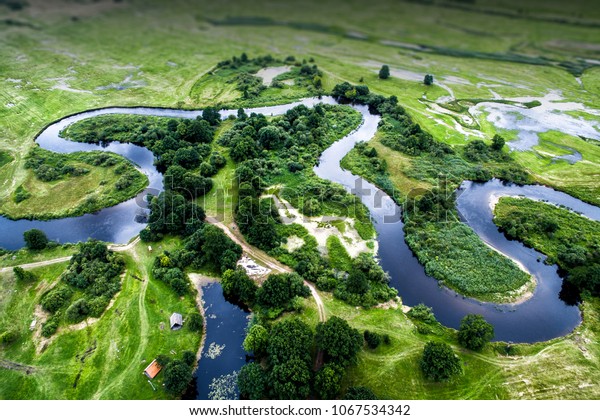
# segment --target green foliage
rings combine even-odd
[[[190,331],[201,333],[203,329],[203,319],[201,314],[194,312],[190,313],[187,320],[186,325]]]
[[[310,296],[310,291],[308,287],[304,285],[302,278],[297,273],[284,273],[282,274],[271,274],[258,290],[256,294],[256,301],[261,307],[266,308],[280,310],[288,310],[293,299],[298,296],[302,297],[306,297]]]
[[[494,223],[510,238],[522,241],[525,245],[535,248],[548,256],[548,263],[556,263],[567,272],[567,280],[581,291],[586,291],[595,295],[600,295],[600,222],[594,221],[562,208],[529,199],[502,197],[495,208]]]
[[[462,319],[458,333],[458,339],[460,344],[469,349],[474,350],[480,350],[494,337],[494,329],[492,325],[485,321],[482,315],[469,314]]]
[[[437,322],[431,307],[428,307],[422,303],[419,303],[411,308],[408,312],[407,315],[412,318],[423,322],[429,324],[433,324]]]
[[[324,400],[331,400],[336,398],[340,391],[342,379],[344,374],[344,369],[338,365],[329,363],[324,365],[315,375],[314,383],[314,387],[318,397]]]
[[[175,360],[167,364],[163,371],[163,381],[165,389],[172,395],[181,395],[187,388],[192,379],[192,368],[182,360]]]
[[[45,233],[38,229],[30,229],[32,230],[25,231],[23,235],[27,247],[32,250],[41,250],[47,247],[49,241]]]
[[[6,346],[11,344],[18,340],[19,338],[19,333],[17,329],[6,329],[8,330],[1,331],[0,334],[0,345]]]
[[[344,400],[377,400],[377,398],[371,389],[367,387],[363,386],[356,386],[354,387],[349,387],[344,396]]]
[[[37,281],[38,280],[37,276],[33,273],[29,271],[27,271],[20,267],[14,267],[13,270],[14,275],[17,280],[18,281],[26,283],[32,283]]]
[[[149,206],[151,211],[148,222],[148,226],[139,234],[143,241],[153,241],[159,239],[165,234],[172,234],[188,236],[195,232],[201,225],[205,217],[203,209],[188,201],[180,194],[170,191],[164,191],[157,197],[152,197]]]
[[[241,395],[251,400],[258,400],[264,398],[266,395],[268,384],[268,375],[258,363],[248,363],[241,368],[238,378],[238,387]]]
[[[76,323],[81,321],[88,317],[90,310],[89,306],[85,298],[80,298],[71,304],[66,310],[65,315],[67,320],[72,323]]]
[[[162,268],[158,267],[154,267],[152,271],[153,276],[157,279],[167,284],[176,292],[178,296],[183,296],[189,293],[190,288],[188,279],[184,272],[180,268],[176,267]]]
[[[332,267],[339,270],[344,271],[349,271],[352,263],[352,260],[345,248],[337,236],[332,235],[327,238],[327,245],[329,262]]]
[[[361,348],[363,344],[363,338],[357,330],[349,326],[347,321],[335,316],[330,318],[325,323],[319,323],[316,329],[315,341],[318,348],[323,351],[327,360],[342,366],[346,366],[355,362],[357,353]]]
[[[55,313],[64,306],[69,301],[73,294],[72,290],[66,285],[62,284],[55,287],[42,296],[40,303],[43,309],[51,313]]]
[[[42,336],[48,338],[55,334],[58,328],[59,324],[58,320],[56,317],[52,317],[46,321],[43,325],[41,331]]]
[[[269,334],[267,330],[262,326],[258,324],[254,324],[249,330],[245,339],[244,338],[243,347],[246,352],[252,353],[256,356],[260,356],[266,352],[269,339]]]
[[[221,229],[216,226],[205,223],[185,241],[185,249],[190,252],[190,258],[192,258],[192,266],[196,268],[200,268],[207,265],[212,268],[221,273],[227,270],[235,269],[237,261],[241,258],[242,252],[241,246],[232,241]]]
[[[249,278],[249,277],[243,269],[230,270],[225,271],[222,276],[221,283],[224,295],[230,299],[241,302],[250,307],[255,301],[258,287],[253,280]]]
[[[388,65],[382,65],[381,69],[379,70],[378,77],[381,79],[388,79],[390,76],[390,70]]]
[[[15,191],[13,198],[14,202],[18,204],[19,203],[31,197],[31,193],[28,192],[23,186],[24,185],[19,185]]]
[[[271,365],[277,365],[293,358],[297,358],[309,364],[311,360],[311,350],[313,338],[313,334],[309,326],[297,318],[286,319],[274,325],[270,331],[269,342],[267,347],[268,359]]]
[[[272,370],[270,376],[271,396],[276,399],[290,400],[305,399],[309,396],[310,392],[311,370],[306,361],[299,358],[290,358],[282,363],[275,365]]]
[[[420,364],[422,370],[427,379],[438,382],[447,380],[462,373],[462,368],[460,360],[454,353],[452,349],[448,344],[441,342],[436,342],[430,341],[425,346]]]
[[[434,80],[432,75],[428,74],[426,74],[424,78],[424,83],[427,87],[428,86],[432,85]]]
[[[380,345],[382,341],[382,336],[374,332],[367,330],[365,330],[363,334],[365,342],[367,343],[368,347],[372,349],[376,349]]]

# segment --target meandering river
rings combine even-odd
[[[448,326],[457,328],[461,318],[470,313],[480,313],[495,326],[496,340],[515,342],[532,342],[546,340],[567,334],[581,322],[581,316],[577,307],[564,302],[559,298],[562,282],[555,265],[545,265],[543,255],[516,242],[507,240],[493,224],[490,203],[494,196],[519,195],[566,206],[595,220],[600,220],[600,209],[547,187],[506,185],[495,179],[484,184],[464,182],[458,192],[457,206],[462,218],[483,240],[521,264],[537,278],[537,286],[531,298],[522,303],[511,305],[490,304],[463,297],[446,288],[440,287],[435,279],[426,275],[424,269],[405,242],[400,209],[389,196],[370,183],[340,168],[340,161],[358,141],[368,141],[375,134],[380,117],[369,113],[366,106],[353,106],[363,115],[363,123],[359,128],[325,150],[314,170],[318,176],[339,183],[358,196],[370,210],[378,235],[380,264],[391,275],[391,285],[396,288],[404,304],[411,306],[421,302],[432,307],[438,320]],[[59,132],[72,123],[95,116],[110,114],[129,114],[189,118],[196,118],[202,111],[194,111],[152,108],[107,108],[73,115],[50,125],[40,133],[36,140],[41,147],[60,153],[79,151],[102,150],[118,153],[133,161],[149,178],[149,189],[132,199],[94,214],[48,221],[12,220],[0,217],[0,246],[9,249],[16,249],[23,246],[22,232],[35,227],[44,230],[50,238],[62,242],[75,242],[95,238],[114,243],[125,243],[143,229],[146,212],[144,198],[147,192],[158,193],[162,187],[162,176],[153,165],[154,158],[149,150],[132,144],[113,142],[106,145],[97,145],[72,142],[59,137]],[[330,97],[310,98],[284,105],[245,110],[269,115],[278,115],[298,105],[313,106],[318,103],[334,104],[335,100]],[[213,323],[209,322],[209,334],[217,345],[241,325],[220,326],[217,334],[210,330]],[[215,367],[201,365],[199,392],[205,394],[212,379],[208,373]],[[223,118],[235,114],[236,110],[225,110],[220,112]],[[210,298],[215,290],[208,289],[204,299],[211,306]],[[245,327],[246,319],[240,315],[239,320]]]

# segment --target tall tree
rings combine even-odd
[[[327,360],[338,364],[344,366],[355,362],[357,353],[361,348],[363,344],[363,337],[357,330],[349,326],[348,322],[338,317],[333,316],[324,323],[320,323],[316,329],[315,341],[318,348],[324,351]]]
[[[454,353],[452,349],[448,344],[441,342],[436,342],[430,341],[425,346],[420,365],[423,372],[428,379],[435,381],[442,381],[447,380],[456,375],[460,374],[462,371],[460,360]]]
[[[379,73],[378,75],[380,79],[388,79],[390,76],[390,70],[388,65],[382,65],[381,70],[380,68]]]
[[[494,329],[492,325],[487,322],[481,315],[469,314],[464,317],[461,322],[458,334],[458,341],[465,347],[472,350],[480,350],[494,337]]]
[[[38,229],[30,229],[32,230],[25,231],[23,235],[26,245],[29,249],[36,250],[40,250],[45,249],[48,244],[49,240],[44,232]]]

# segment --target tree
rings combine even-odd
[[[382,65],[382,66],[379,72],[379,78],[382,79],[387,79],[390,77],[390,73],[389,66],[387,65]]]
[[[187,365],[183,360],[175,360],[167,364],[164,370],[164,385],[166,390],[173,395],[179,395],[183,393],[192,379],[192,371],[189,365]]]
[[[377,400],[377,398],[371,389],[367,387],[363,386],[359,386],[355,387],[349,387],[344,396],[344,399],[349,400]]]
[[[326,400],[334,399],[339,393],[341,387],[341,383],[344,372],[344,369],[340,366],[336,364],[325,364],[317,373],[315,377],[314,386],[315,391],[319,398]]]
[[[14,267],[13,270],[14,275],[17,280],[18,281],[26,283],[31,283],[37,280],[37,276],[33,273],[25,270],[20,267]]]
[[[433,76],[429,74],[426,74],[424,78],[424,84],[427,86],[429,86],[433,84]]]
[[[258,290],[256,296],[257,303],[266,308],[273,308],[286,309],[288,305],[296,296],[307,297],[310,295],[310,290],[304,285],[301,277],[295,273],[286,273],[282,274],[271,274]]]
[[[366,275],[361,271],[356,269],[352,269],[350,273],[346,280],[346,285],[348,292],[361,295],[366,293],[370,288],[368,280]]]
[[[251,305],[254,303],[256,294],[258,288],[253,280],[249,278],[245,271],[241,269],[233,270],[229,269],[223,273],[221,283],[224,295],[231,299],[240,301],[247,305]]]
[[[368,347],[372,349],[375,349],[380,345],[381,341],[381,337],[379,334],[372,332],[368,330],[365,330],[363,335],[366,343],[367,343]]]
[[[27,247],[32,250],[40,250],[45,249],[48,244],[49,240],[44,232],[38,229],[32,229],[24,232],[24,239]]]
[[[77,300],[66,310],[65,315],[68,320],[73,323],[79,322],[87,317],[89,313],[89,306],[85,298],[81,298]]]
[[[211,126],[216,126],[220,124],[221,119],[219,111],[214,107],[208,107],[203,110],[202,114],[202,118],[208,122]]]
[[[470,314],[464,317],[461,322],[458,334],[458,339],[461,345],[472,350],[480,350],[494,337],[494,329],[492,325],[485,321],[482,315]]]
[[[193,368],[197,361],[195,352],[190,351],[188,350],[183,352],[182,357],[182,361],[187,365]]]
[[[462,371],[460,360],[454,353],[451,347],[447,343],[429,341],[425,346],[420,365],[423,372],[428,379],[435,381],[443,381],[461,373]]]
[[[237,382],[239,390],[241,395],[252,400],[258,400],[265,397],[268,383],[268,378],[266,373],[258,363],[250,363],[243,366],[240,371]]]
[[[194,312],[189,315],[186,325],[192,332],[201,332],[203,328],[203,320],[202,316],[198,313]]]
[[[495,134],[492,140],[492,143],[491,148],[494,150],[501,151],[505,144],[505,141],[503,137],[497,134]]]
[[[272,365],[280,364],[294,357],[302,359],[309,364],[311,360],[311,355],[310,351],[312,346],[313,334],[310,327],[298,319],[295,318],[291,319],[287,319],[274,325],[271,330],[267,350],[269,360]]]
[[[283,363],[275,365],[272,370],[270,378],[272,389],[272,396],[276,399],[288,400],[305,399],[309,396],[310,392],[311,371],[306,361],[296,358],[291,358]]]
[[[256,324],[250,328],[246,337],[244,340],[243,345],[245,351],[258,355],[264,354],[266,351],[269,339],[268,332],[262,325]]]
[[[326,359],[343,366],[354,363],[356,356],[363,344],[363,337],[357,330],[349,326],[348,322],[338,317],[334,316],[325,322],[318,325],[316,329],[315,341],[318,348],[324,351]]]

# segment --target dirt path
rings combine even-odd
[[[36,368],[32,366],[25,365],[7,360],[1,359],[0,362],[0,368],[4,368],[5,369],[25,372],[28,376],[36,371]]]
[[[0,273],[12,271],[13,267],[20,267],[24,269],[31,269],[60,263],[69,261],[73,255],[68,255],[70,256],[61,257],[49,260],[17,265],[8,267],[0,268]],[[117,252],[125,252],[132,249],[140,240],[139,235],[136,239],[128,244],[109,244],[108,247],[109,250]]]
[[[140,323],[139,326],[139,334],[140,340],[134,354],[129,358],[130,362],[128,366],[124,368],[120,374],[113,379],[109,385],[102,389],[99,388],[91,399],[100,399],[113,389],[121,384],[125,376],[139,374],[139,367],[144,351],[147,347],[149,338],[149,322],[145,302],[146,293],[149,282],[149,277],[146,265],[140,264],[137,266],[143,279],[139,293],[138,300],[138,307]],[[139,241],[138,237],[134,242],[120,248],[130,252],[135,261],[140,261],[139,255],[134,247]]]
[[[264,263],[269,268],[277,272],[284,273],[292,272],[292,269],[275,260],[264,252],[247,243],[241,234],[237,235],[233,232],[224,224],[213,217],[207,217],[206,221],[218,227],[223,230],[225,234],[235,242],[241,246],[243,251],[252,258]],[[317,306],[320,321],[324,322],[326,318],[325,313],[324,305],[317,291],[313,284],[305,280],[304,284],[309,288]],[[239,228],[233,223],[236,232],[239,232]]]

